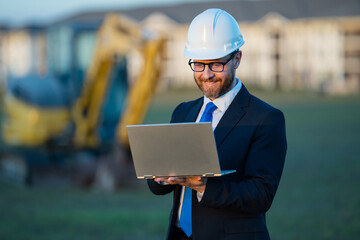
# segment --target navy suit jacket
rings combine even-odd
[[[282,112],[250,94],[243,84],[241,89],[221,119],[214,132],[221,169],[226,170],[236,169],[236,173],[218,177],[208,178],[205,191],[202,199],[199,203],[193,190],[192,214],[193,240],[216,240],[225,239],[249,240],[253,239],[260,240],[270,239],[266,226],[265,213],[270,207],[279,183],[283,168],[287,146],[285,132],[285,120]],[[154,194],[161,195],[173,192],[173,208],[171,212],[167,239],[172,239],[176,222],[181,192],[181,185],[161,185],[153,180],[148,180],[149,188]],[[182,103],[174,110],[171,121],[173,123],[196,121],[197,116],[203,103],[203,97],[193,101]]]

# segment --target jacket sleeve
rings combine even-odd
[[[150,189],[152,193],[156,194],[157,195],[164,195],[171,192],[175,189],[175,186],[173,185],[163,185],[158,183],[152,179],[148,179],[147,182]]]
[[[243,177],[236,181],[229,181],[222,177],[216,178],[209,178],[206,187],[202,200],[198,204],[203,207],[224,208],[242,211],[248,213],[262,213],[267,211],[270,207],[280,180],[283,168],[287,148],[285,132],[285,122],[284,117],[281,111],[276,109],[269,112],[263,119],[257,127],[253,136],[247,156],[243,171]],[[234,143],[233,151],[236,151],[236,143]],[[235,152],[233,161],[237,161]]]

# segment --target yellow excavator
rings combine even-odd
[[[78,169],[93,169],[87,172],[77,174],[91,180],[79,180],[83,182],[87,181],[92,183],[96,177],[96,182],[102,185],[107,183],[108,188],[115,188],[120,180],[115,180],[123,175],[128,177],[132,167],[129,161],[128,144],[126,125],[142,123],[158,83],[164,52],[165,39],[162,34],[142,27],[136,22],[119,14],[108,14],[97,32],[94,54],[85,78],[82,91],[72,108],[65,108],[60,98],[56,93],[60,87],[51,80],[40,78],[34,81],[24,80],[16,82],[11,91],[7,91],[4,98],[4,112],[5,118],[2,125],[2,140],[6,146],[19,152],[24,149],[42,149],[57,148],[55,139],[63,135],[72,124],[71,137],[60,143],[72,152],[91,151],[103,153],[97,155],[95,167],[82,166]],[[12,175],[23,175],[24,180],[29,179],[29,164],[19,160],[22,157],[10,158],[8,154],[3,154],[0,161],[2,172]],[[132,50],[140,53],[141,57],[136,80],[129,81],[126,70],[127,66],[127,57]],[[32,88],[37,89],[46,89],[31,98],[31,94],[22,94]],[[99,151],[105,144],[107,151]],[[35,102],[47,102],[41,106]]]

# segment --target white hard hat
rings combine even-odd
[[[208,9],[194,18],[189,27],[187,42],[184,51],[184,56],[191,59],[207,60],[208,59],[216,59],[221,58],[238,49],[244,44],[244,41],[237,22],[232,16],[225,11],[220,9]]]

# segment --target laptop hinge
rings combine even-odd
[[[142,178],[149,179],[153,179],[155,177],[152,175],[144,175],[144,177]]]
[[[213,173],[205,173],[201,176],[206,177],[212,177],[216,175]]]

